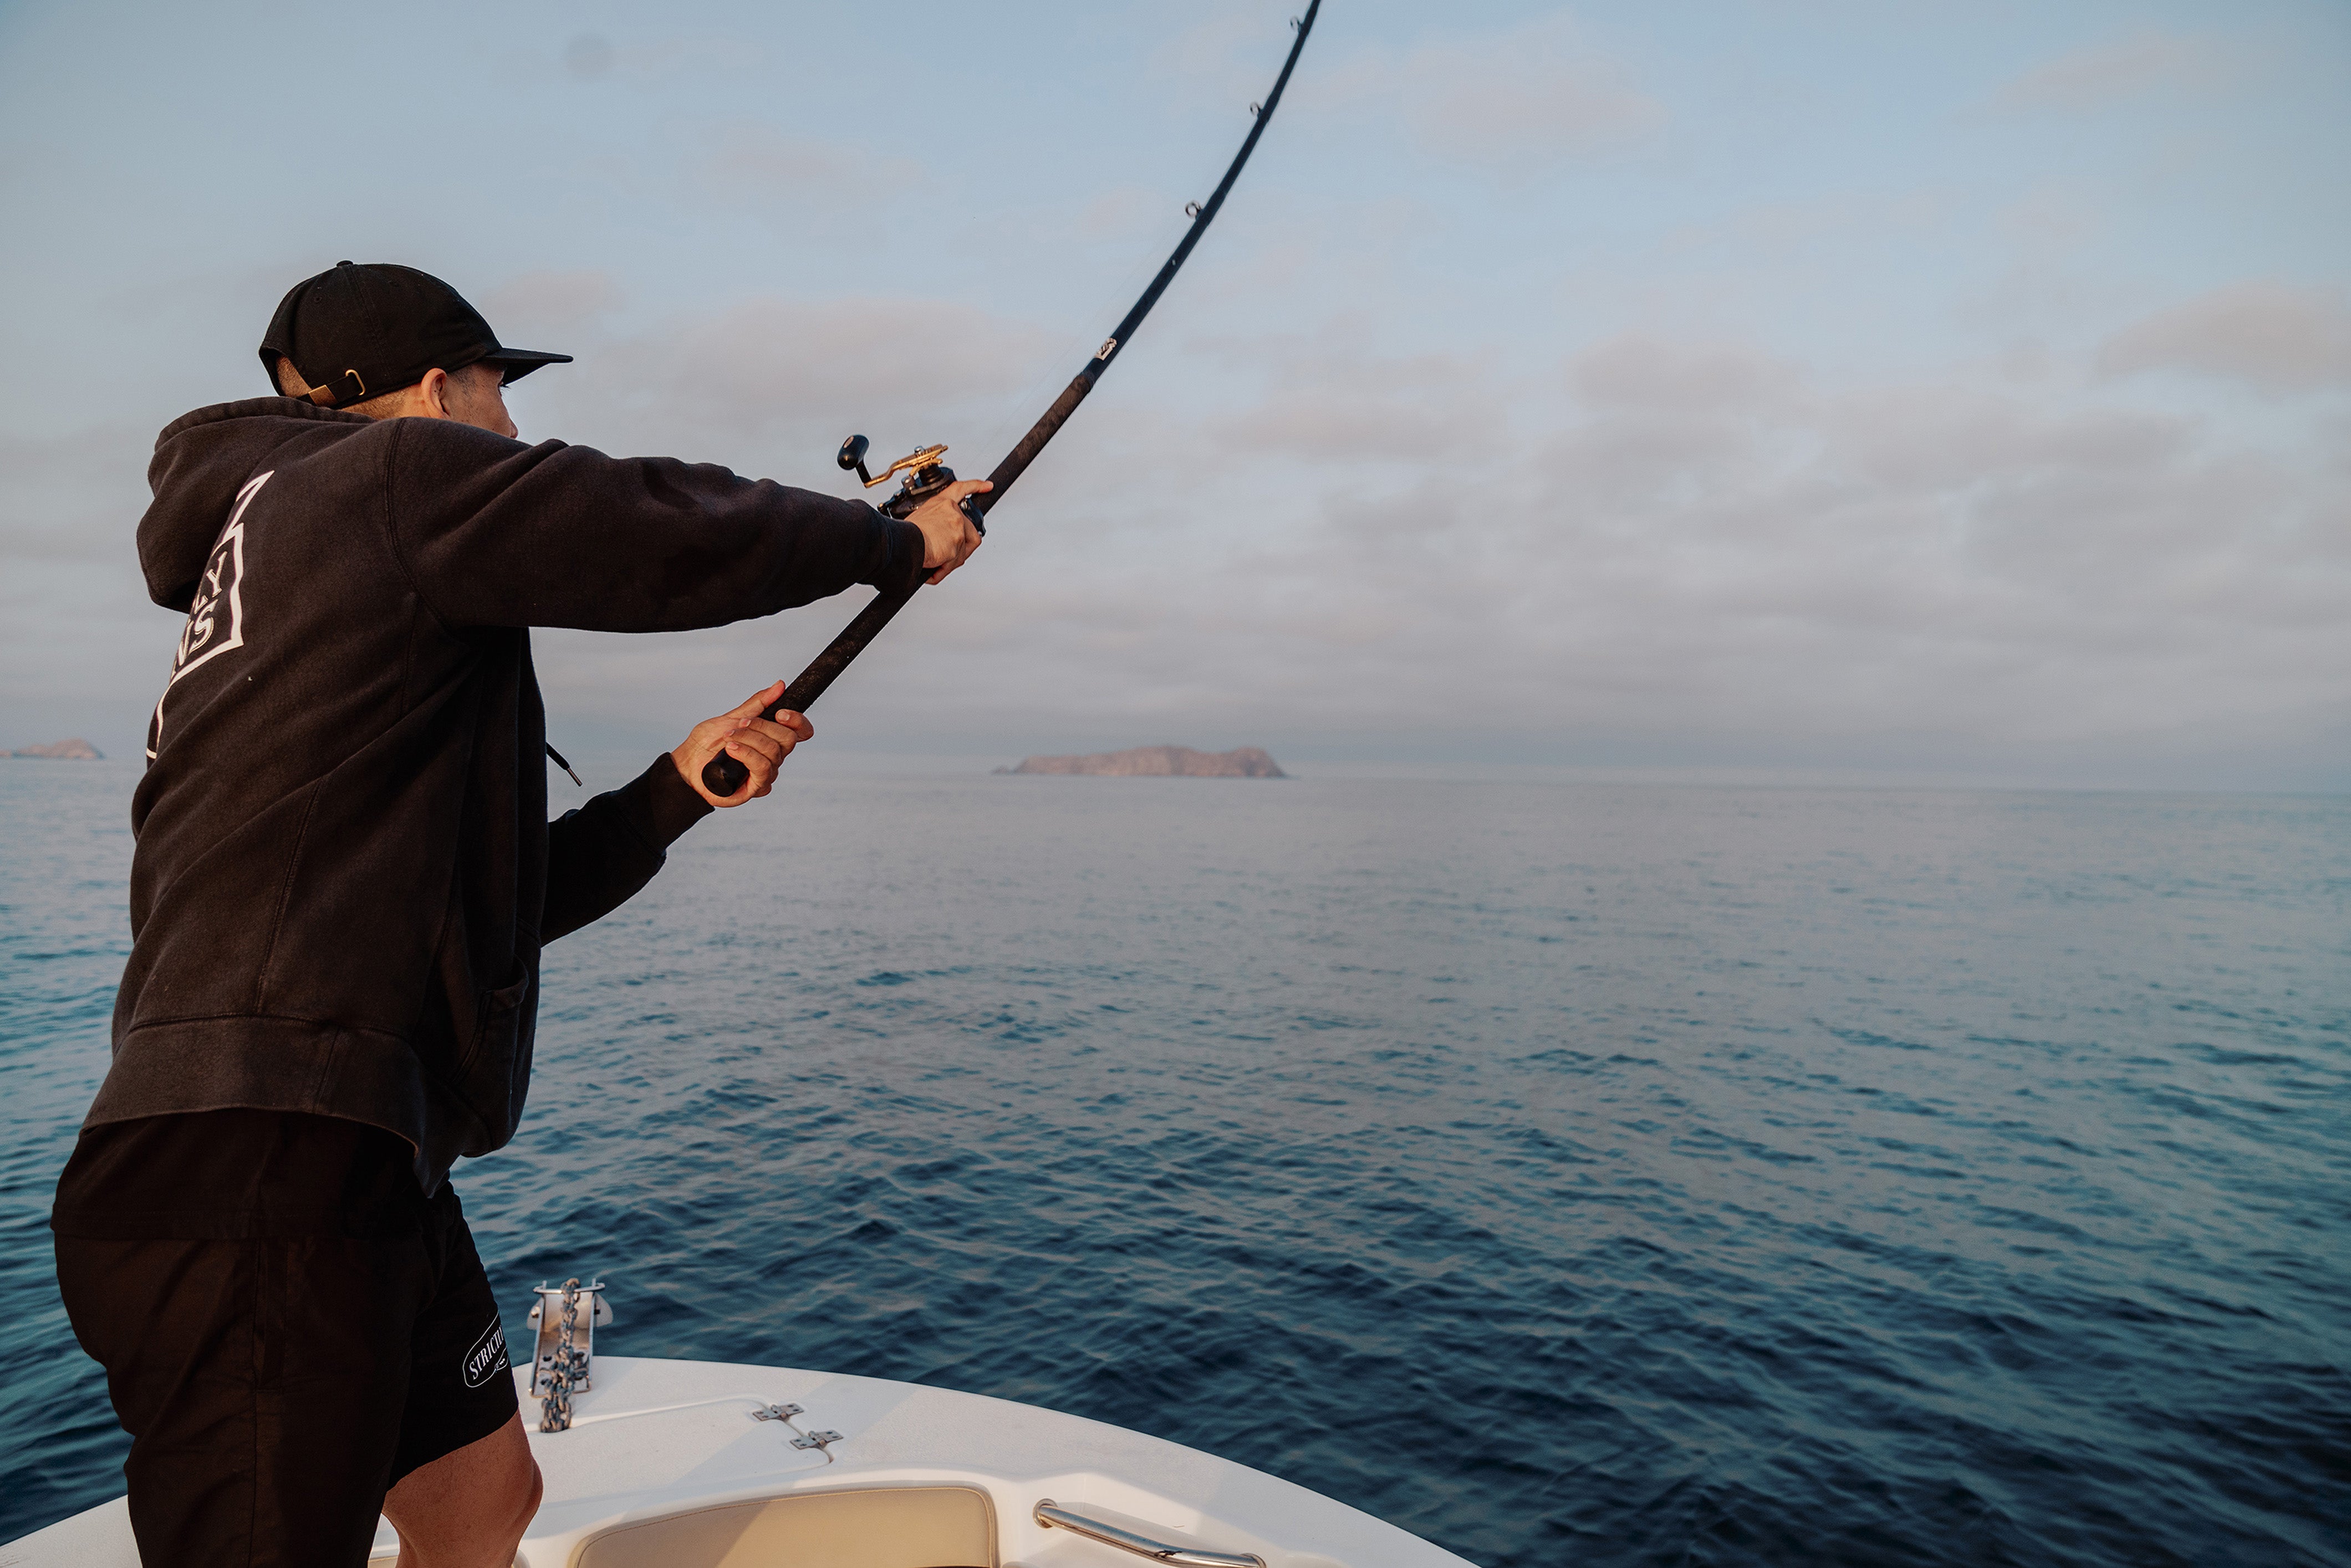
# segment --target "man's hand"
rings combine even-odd
[[[925,539],[924,567],[932,570],[926,581],[936,585],[956,570],[983,543],[982,537],[959,507],[965,497],[992,489],[991,480],[956,481],[922,503],[906,518],[921,529]]]
[[[782,710],[772,722],[758,716],[782,695],[787,684],[779,679],[726,714],[700,723],[671,755],[674,766],[690,787],[716,808],[737,806],[770,792],[782,761],[799,742],[812,738],[812,726],[801,714]],[[721,750],[734,757],[750,771],[747,784],[733,796],[716,796],[703,785],[702,770]]]

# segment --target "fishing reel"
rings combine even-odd
[[[892,463],[878,475],[870,473],[864,461],[871,445],[866,436],[855,434],[844,441],[836,458],[840,468],[856,473],[865,488],[876,487],[903,472],[906,475],[897,492],[877,508],[892,517],[904,519],[926,498],[955,482],[956,476],[939,460],[947,448],[944,444],[924,447]],[[984,515],[974,504],[977,497],[966,497],[960,507],[983,537],[986,532]]]

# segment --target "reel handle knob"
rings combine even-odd
[[[856,472],[863,483],[869,486],[874,482],[867,471],[863,461],[870,448],[868,438],[862,434],[853,434],[843,441],[837,455],[837,464],[840,468]]]

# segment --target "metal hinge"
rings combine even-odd
[[[795,1449],[820,1451],[830,1461],[829,1445],[844,1440],[841,1432],[827,1429],[803,1431],[791,1418],[804,1414],[804,1407],[797,1404],[776,1404],[764,1406],[754,1413],[754,1420],[782,1422],[796,1434],[789,1442]]]

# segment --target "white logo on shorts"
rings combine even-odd
[[[465,1355],[462,1370],[465,1383],[469,1389],[482,1386],[494,1374],[510,1365],[501,1322],[495,1318]]]

